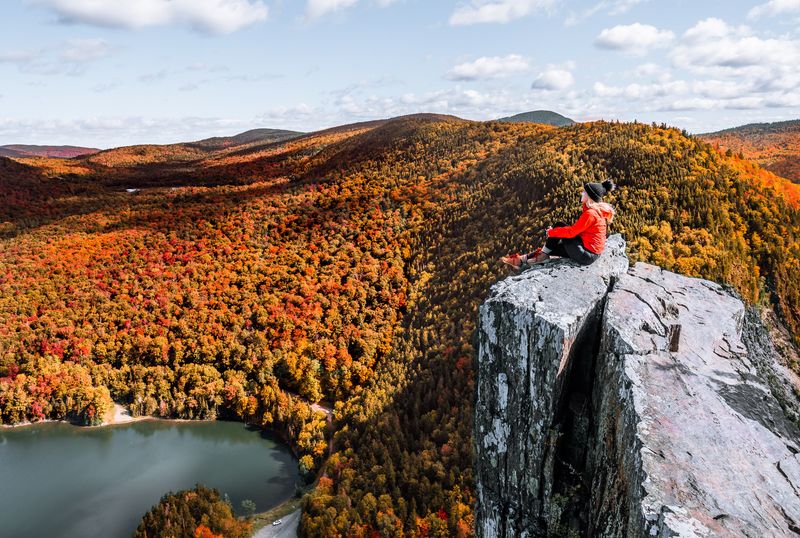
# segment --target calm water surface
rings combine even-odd
[[[300,480],[296,462],[286,446],[236,422],[188,422],[146,421],[91,429],[55,423],[0,430],[0,537],[24,538],[29,537],[103,538],[130,537],[144,514],[167,492],[192,488],[198,482],[228,494],[235,509],[241,514],[241,500],[253,499],[259,512],[268,509],[291,496]]]

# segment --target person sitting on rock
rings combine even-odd
[[[547,229],[547,239],[544,246],[527,255],[514,254],[502,257],[501,261],[516,269],[521,268],[524,263],[531,265],[547,261],[551,256],[568,257],[582,265],[589,265],[598,259],[605,246],[607,224],[612,221],[615,213],[611,205],[602,201],[603,196],[617,188],[612,181],[607,180],[601,183],[584,183],[584,190],[581,197],[583,212],[577,221],[570,226],[563,222],[557,222]]]

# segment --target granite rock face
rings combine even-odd
[[[676,275],[651,265],[638,263],[616,283],[606,302],[592,407],[598,420],[587,467],[592,475],[589,536],[796,536],[800,530],[800,433],[784,412],[757,364],[769,350],[755,341],[754,332],[759,330],[757,320],[748,319],[744,303],[715,283]],[[670,340],[679,325],[680,331],[672,346]]]
[[[551,499],[556,437],[552,432],[558,408],[563,404],[565,381],[573,364],[581,361],[578,355],[586,349],[585,343],[594,340],[604,300],[615,275],[621,275],[629,268],[621,235],[608,237],[605,253],[591,266],[580,266],[568,260],[561,260],[534,267],[494,285],[489,299],[480,307],[477,399],[475,407],[476,467],[478,510],[478,532],[480,536],[524,537],[531,536],[544,525]]]
[[[621,237],[611,236],[601,259],[585,268],[564,260],[533,268],[497,283],[479,312],[477,398],[475,405],[476,493],[476,532],[481,537],[586,536],[632,537],[639,536],[795,536],[800,534],[800,432],[795,424],[800,408],[793,383],[789,383],[758,315],[725,288],[706,280],[684,277],[641,262],[629,269]]]

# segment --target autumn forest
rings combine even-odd
[[[607,199],[618,211],[609,232],[624,235],[631,260],[643,260],[686,275],[703,277],[731,285],[746,301],[771,307],[800,344],[800,186],[748,160],[748,156],[663,125],[597,122],[555,127],[530,123],[472,122],[449,116],[417,115],[345,126],[309,134],[275,131],[238,139],[166,146],[134,146],[66,159],[0,157],[0,385],[0,417],[5,424],[63,418],[84,424],[100,424],[117,401],[137,415],[195,419],[221,418],[245,421],[279,433],[292,448],[305,475],[317,487],[304,498],[299,532],[306,536],[470,536],[473,532],[472,436],[477,308],[491,285],[506,274],[497,257],[538,247],[549,224],[577,217],[583,181],[614,180],[620,188]],[[332,422],[315,404],[332,409]],[[212,505],[218,500],[209,493],[202,503]]]

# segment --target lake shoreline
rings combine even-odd
[[[101,428],[144,421],[194,422],[210,422],[218,419],[197,419],[167,418],[149,415],[137,416],[132,416],[129,409],[121,404],[115,402],[113,407],[106,415],[107,420],[97,425],[86,425],[76,422],[64,419],[45,419],[33,422],[28,421],[12,424],[0,424],[0,428],[7,429],[26,427],[49,423],[60,423],[67,424],[82,428]]]
[[[15,424],[0,424],[0,429],[6,429],[23,428],[48,423],[59,424],[57,423],[67,424],[78,428],[97,429],[148,421],[179,422],[211,422],[219,419],[194,419],[166,418],[149,415],[137,416],[131,416],[129,408],[114,401],[114,406],[106,415],[106,420],[97,425],[83,425],[72,421],[60,419],[45,419],[34,422],[27,421]],[[263,528],[269,526],[274,519],[282,518],[301,511],[302,496],[298,497],[294,494],[281,502],[253,515],[253,521],[257,526],[254,532],[253,537]],[[271,431],[288,448],[294,459],[299,459],[294,449],[284,438],[278,430]],[[313,485],[303,487],[303,494],[314,491],[317,479]],[[323,407],[317,406],[322,411],[330,418],[331,410]],[[249,423],[242,422],[246,426],[253,426]]]
[[[271,527],[272,522],[277,519],[282,519],[296,512],[302,512],[302,499],[305,494],[310,492],[309,487],[307,486],[303,488],[303,493],[300,497],[293,495],[282,502],[264,511],[255,513],[250,520],[253,525],[251,537],[256,537],[263,533],[263,529]]]
[[[249,498],[262,510],[284,505],[296,492],[296,485],[302,483],[295,459],[285,444],[237,421],[170,421],[141,417],[140,424],[101,429],[76,427],[68,423],[0,430],[3,460],[0,494],[5,506],[0,507],[0,518],[9,536],[31,536],[60,535],[73,538],[111,538],[130,536],[145,514],[168,492],[188,490],[200,483],[229,495],[237,517],[246,517],[247,511],[241,502]],[[82,508],[90,500],[95,501],[106,496],[110,502],[100,511],[87,511]],[[38,499],[54,517],[37,518],[34,499]],[[65,487],[54,487],[61,480]]]

